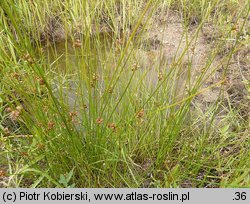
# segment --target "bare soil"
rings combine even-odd
[[[146,32],[145,40],[146,48],[138,50],[138,54],[142,60],[141,64],[146,67],[150,67],[150,65],[156,65],[154,60],[162,62],[163,61],[169,65],[169,67],[160,68],[164,73],[164,69],[169,69],[173,63],[178,63],[179,66],[183,66],[181,76],[184,80],[187,75],[187,66],[191,65],[192,69],[191,71],[192,75],[191,78],[194,79],[204,71],[204,68],[211,58],[211,54],[214,50],[214,43],[211,39],[215,39],[216,34],[212,32],[213,28],[209,25],[210,30],[205,26],[197,32],[199,31],[198,38],[196,34],[198,26],[185,27],[182,19],[178,12],[169,10],[166,14],[160,16],[156,16],[153,22],[151,29]],[[205,111],[207,107],[217,101],[219,97],[226,102],[229,97],[230,103],[234,108],[238,108],[245,119],[249,119],[249,113],[250,101],[248,97],[247,87],[250,77],[250,45],[245,45],[230,58],[228,69],[225,69],[229,60],[223,60],[223,54],[228,54],[221,51],[214,55],[214,59],[207,71],[207,76],[209,76],[202,86],[204,88],[219,82],[224,79],[227,79],[223,83],[223,89],[222,93],[219,86],[209,89],[195,97],[194,103],[204,111]],[[148,80],[152,82],[157,81],[159,70],[152,69],[148,75]],[[179,62],[175,61],[182,55]],[[218,38],[221,36],[217,33]],[[180,89],[186,88],[182,86]]]

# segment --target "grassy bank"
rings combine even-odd
[[[200,1],[196,0],[158,1],[133,0],[83,1],[78,0],[56,1],[44,1],[12,0],[0,2],[0,78],[0,124],[1,138],[0,177],[1,185],[5,187],[190,187],[249,187],[249,155],[249,133],[250,129],[249,110],[249,8],[248,1]]]

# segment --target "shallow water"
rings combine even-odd
[[[104,75],[109,75],[109,70],[105,70],[109,65],[109,63],[106,56],[109,55],[110,50],[112,45],[108,39],[104,36],[98,39],[100,42],[96,41],[95,43],[86,45],[82,42],[81,46],[74,46],[74,43],[71,41],[62,41],[45,47],[45,53],[46,59],[50,65],[50,70],[53,74],[53,80],[51,83],[55,95],[63,105],[65,107],[69,109],[70,112],[75,111],[79,112],[84,103],[87,107],[88,106],[91,88],[90,89],[90,84],[95,74],[98,81],[96,81],[96,87],[98,87],[98,91],[104,91],[106,82],[104,80]],[[110,67],[114,65],[111,63]]]
[[[187,83],[191,84],[195,81],[195,77],[200,74],[200,70],[204,65],[206,61],[206,55],[208,48],[202,38],[198,37],[191,45],[186,40],[191,38],[194,33],[190,32],[186,38],[183,34],[184,30],[180,22],[170,24],[165,27],[156,28],[150,32],[147,40],[147,50],[144,46],[134,47],[129,60],[123,66],[122,64],[117,72],[122,74],[114,77],[118,79],[116,86],[118,90],[117,95],[121,95],[121,91],[127,84],[132,73],[131,68],[132,64],[137,64],[139,68],[134,75],[131,86],[138,87],[138,92],[139,96],[143,92],[152,93],[158,86],[162,86],[165,91],[169,92],[170,97],[165,101],[173,104],[172,98],[180,99],[184,97],[185,87]],[[84,102],[88,106],[90,94],[94,94],[90,86],[94,77],[98,78],[95,88],[95,93],[101,95],[107,88],[115,72],[118,60],[120,56],[119,49],[115,41],[105,35],[90,42],[82,42],[81,47],[75,47],[73,41],[64,41],[55,44],[48,47],[46,53],[48,62],[55,73],[55,77],[53,85],[55,94],[58,98],[62,100],[69,109],[78,111]],[[156,42],[161,42],[160,46],[151,45],[150,40]],[[166,81],[162,80],[167,77]]]

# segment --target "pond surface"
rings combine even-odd
[[[166,26],[153,29],[150,31],[148,37],[142,42],[140,46],[135,47],[131,46],[126,53],[123,61],[119,65],[119,59],[121,55],[122,46],[119,41],[108,36],[103,36],[94,39],[71,42],[71,40],[67,41],[63,41],[47,47],[46,55],[52,71],[56,74],[53,84],[56,96],[72,111],[78,111],[85,103],[88,107],[92,97],[99,101],[105,92],[115,83],[117,100],[121,96],[125,87],[130,83],[127,93],[136,94],[137,96],[148,95],[153,92],[160,86],[163,91],[169,93],[169,97],[165,101],[172,104],[175,100],[179,100],[184,97],[185,88],[189,85],[195,82],[196,78],[200,73],[201,68],[206,64],[206,56],[209,48],[205,43],[203,38],[198,36],[194,39],[195,32],[191,32],[184,34],[185,31],[180,22],[173,22]],[[133,75],[133,66],[139,67]],[[132,74],[134,79],[129,81]]]

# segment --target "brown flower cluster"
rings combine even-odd
[[[74,112],[70,112],[69,115],[71,119],[72,122],[76,122],[76,118],[78,114],[75,110]]]
[[[0,178],[2,178],[6,176],[6,172],[2,170],[0,170]]]
[[[115,123],[109,123],[107,126],[108,128],[115,132],[117,129],[117,127]],[[103,118],[100,118],[100,117],[96,119],[97,126],[98,125],[99,125],[103,124],[103,120],[104,122]]]
[[[108,93],[111,93],[109,94],[113,93],[113,86],[110,86],[108,89]]]
[[[117,127],[115,123],[110,123],[109,125],[108,123],[108,128],[109,128],[115,132],[117,129]]]
[[[43,78],[39,78],[38,81],[40,85],[45,85],[45,80]]]
[[[163,78],[163,74],[161,70],[158,75],[158,79],[160,82]]]
[[[140,65],[136,63],[135,62],[132,66],[131,70],[134,72],[135,71],[139,69],[140,67]]]
[[[45,145],[41,143],[38,143],[37,146],[38,149],[44,149],[45,147]]]
[[[23,57],[24,60],[32,64],[33,62],[34,64],[34,61],[32,57],[28,54],[25,54]]]
[[[142,110],[138,111],[136,116],[138,117],[136,118],[142,118],[144,115],[144,109],[140,109]]]
[[[48,130],[52,130],[55,126],[55,123],[53,121],[49,121],[48,124]]]
[[[19,154],[23,157],[27,157],[28,155],[28,153],[26,152],[22,152]]]
[[[92,81],[90,83],[91,87],[93,87],[94,88],[96,84],[96,83],[99,79],[99,74],[98,76],[95,72],[92,76]]]
[[[7,128],[9,127],[5,127],[4,129],[3,127],[3,131],[6,136],[8,136],[10,133],[9,129]]]
[[[124,38],[120,38],[116,40],[116,45],[123,45],[124,40],[122,39]]]
[[[20,79],[20,74],[16,72],[15,71],[12,75],[12,77],[18,80]]]
[[[97,118],[96,121],[97,124],[99,125],[103,123],[103,118]]]
[[[92,76],[92,80],[94,81],[98,81],[99,79],[99,77],[95,72]]]
[[[78,48],[82,46],[82,43],[80,39],[76,39],[73,43],[73,47],[74,47]]]
[[[19,116],[20,116],[23,109],[24,108],[20,105],[18,106],[17,106],[15,110],[12,110],[10,107],[6,108],[6,112],[10,114],[10,118],[15,121],[18,120]]]

